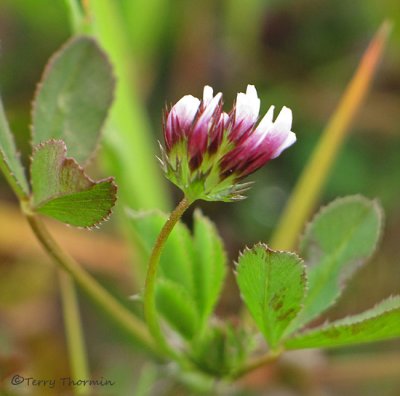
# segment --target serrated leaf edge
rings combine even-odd
[[[304,336],[308,336],[323,331],[333,329],[343,328],[350,327],[353,325],[363,323],[367,321],[372,320],[377,317],[381,316],[389,312],[400,309],[400,295],[394,295],[387,298],[377,303],[371,308],[357,314],[349,315],[339,319],[332,322],[326,320],[322,325],[309,329],[301,331],[301,330],[295,332],[291,334],[291,336],[286,338],[285,341],[293,341]],[[388,301],[397,299],[399,300],[399,306],[393,308],[387,309],[381,312],[371,316],[369,316],[361,320],[350,323],[343,323],[344,321],[371,311],[371,312],[380,305]],[[295,349],[302,349],[301,347],[299,348],[292,348]]]
[[[374,253],[381,240],[383,232],[382,232],[384,225],[384,213],[378,199],[370,199],[360,194],[348,195],[350,196],[338,197],[334,199],[334,200],[323,206],[315,213],[310,221],[308,221],[300,237],[299,242],[299,252],[301,249],[302,243],[309,234],[313,225],[313,223],[323,215],[331,210],[336,205],[348,202],[355,202],[355,198],[356,199],[364,203],[372,204],[372,205],[376,210],[378,214],[380,225],[378,232],[378,238],[373,251],[370,255],[365,258],[367,261]]]
[[[342,294],[341,292],[346,288],[347,283],[352,277],[375,253],[382,240],[384,224],[384,212],[380,204],[378,199],[370,199],[360,194],[356,194],[347,196],[334,198],[334,200],[323,206],[316,212],[312,218],[306,225],[299,241],[299,252],[301,250],[302,243],[309,234],[313,226],[314,222],[337,205],[348,202],[355,202],[356,199],[364,203],[372,204],[373,207],[378,215],[379,223],[379,227],[377,232],[378,236],[372,251],[369,255],[362,258],[362,262],[355,267],[352,272],[348,274],[346,278],[341,280],[339,284],[340,293],[336,297],[329,306],[328,306],[316,316],[309,321],[303,324],[297,329],[293,330],[293,333],[287,335],[295,334],[302,329],[309,323],[319,318],[329,309],[336,305]],[[308,270],[307,262],[304,258],[305,269]],[[307,292],[309,290],[307,286]]]
[[[280,340],[280,344],[284,342],[286,336],[285,332],[301,312],[304,305],[304,301],[306,296],[308,292],[308,285],[307,268],[304,261],[297,253],[283,250],[278,250],[270,248],[266,243],[262,242],[258,242],[250,248],[246,246],[239,252],[238,259],[234,261],[234,267],[233,271],[236,279],[238,275],[237,270],[239,263],[239,259],[247,253],[252,252],[256,248],[261,248],[267,251],[277,253],[283,253],[296,258],[301,266],[302,270],[302,278],[301,278],[304,282],[304,291],[301,303],[300,304],[300,308],[295,317],[287,324],[286,328],[283,332]],[[245,303],[243,296],[239,288],[241,300]]]
[[[64,141],[60,139],[51,139],[44,142],[37,144],[33,147],[33,151],[30,157],[30,168],[32,171],[32,165],[34,156],[36,152],[37,152],[49,144],[53,144],[55,145],[61,143],[63,151],[63,163],[68,162],[73,164],[84,178],[91,184],[90,188],[101,183],[110,182],[113,200],[112,199],[112,204],[106,215],[101,218],[100,220],[89,226],[84,227],[76,226],[72,224],[65,222],[65,224],[72,226],[79,229],[85,229],[90,230],[99,228],[100,225],[109,220],[113,212],[112,209],[114,207],[117,200],[117,194],[118,188],[114,181],[114,177],[110,177],[94,181],[91,177],[86,174],[84,169],[75,159],[71,157],[67,157],[67,147]],[[74,194],[57,194],[50,197],[46,200],[42,202],[38,205],[32,205],[32,210],[37,211],[47,203],[57,198],[63,197]],[[31,196],[31,204],[33,201],[33,190]]]

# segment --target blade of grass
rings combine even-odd
[[[381,26],[372,40],[364,54],[357,70],[344,93],[336,109],[322,134],[319,142],[298,181],[285,208],[270,244],[275,248],[291,250],[294,246],[297,238],[319,198],[330,171],[349,129],[350,124],[365,97],[377,67],[379,61],[382,57],[383,50],[391,29],[390,23],[386,21]]]
[[[92,17],[92,30],[109,56],[114,67],[117,80],[116,98],[110,116],[110,126],[106,132],[105,141],[105,147],[106,161],[112,174],[116,176],[117,183],[121,186],[120,197],[124,204],[137,209],[158,208],[167,211],[169,207],[168,197],[155,157],[156,152],[155,146],[152,142],[152,134],[147,115],[135,91],[135,81],[133,81],[131,62],[132,58],[115,2],[106,1],[92,1],[87,4]]]

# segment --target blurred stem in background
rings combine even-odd
[[[139,70],[136,67],[136,72],[144,71],[148,70],[151,65],[158,60],[160,50],[162,47],[161,43],[165,40],[166,31],[166,26],[168,22],[167,13],[170,8],[170,0],[150,0],[140,1],[122,0],[121,5],[122,13],[121,17],[124,18],[124,27],[127,29],[125,34],[129,36],[129,40],[131,51],[135,58],[142,66]]]
[[[133,66],[131,61],[134,55],[130,51],[123,25],[119,17],[116,2],[106,2],[92,1],[87,3],[91,21],[92,31],[109,56],[114,68],[117,81],[116,97],[112,107],[104,142],[106,165],[111,173],[115,175],[117,183],[120,187],[120,205],[140,209],[159,208],[163,210],[168,210],[170,206],[167,190],[156,160],[154,140],[147,114],[135,89],[135,79],[139,76],[132,76]],[[146,37],[140,38],[146,43]],[[153,26],[148,26],[150,31]]]
[[[382,57],[383,50],[391,29],[390,23],[386,21],[382,24],[363,56],[356,72],[343,95],[335,111],[331,117],[309,161],[306,165],[288,201],[271,241],[272,248],[290,250],[294,248],[299,235],[316,204],[320,196],[335,160],[343,143],[350,126],[367,93],[379,61]]]
[[[102,310],[115,323],[122,329],[137,343],[143,347],[157,359],[159,356],[159,352],[144,323],[141,321],[118,301],[76,262],[72,257],[62,250],[62,249],[52,237],[44,224],[36,214],[32,213],[28,202],[22,202],[21,207],[34,233],[48,254],[66,271],[73,277],[76,282],[85,292]],[[76,305],[73,305],[71,311],[68,311],[68,321],[76,320]],[[74,348],[72,352],[83,353],[82,349],[78,350],[77,339],[74,339],[75,344],[70,346]],[[73,303],[73,298],[68,300]]]
[[[82,15],[82,11],[79,2],[75,0],[65,0],[69,14],[69,18],[71,27],[72,27],[73,31],[78,32],[78,31],[83,33],[86,29],[84,17],[83,19]]]
[[[84,337],[81,318],[79,310],[79,302],[74,281],[69,274],[65,272],[65,269],[58,269],[58,274],[61,298],[63,309],[64,324],[66,336],[69,361],[71,366],[72,376],[73,380],[90,379],[90,372],[88,364],[87,352]],[[89,395],[89,389],[85,387],[75,387],[74,390],[78,395]]]

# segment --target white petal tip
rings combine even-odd
[[[211,86],[205,85],[203,91],[203,102],[207,104],[208,103],[212,100],[213,96],[213,88]]]
[[[295,133],[291,131],[290,131],[286,139],[285,140],[281,145],[274,153],[271,158],[272,159],[273,159],[279,156],[284,150],[288,148],[296,142],[297,138]]]
[[[291,129],[292,121],[292,113],[291,109],[285,106],[281,109],[281,110],[275,121],[275,125],[280,129],[286,130],[290,130]]]
[[[254,96],[258,98],[257,90],[256,89],[254,85],[249,84],[247,87],[246,92],[247,95]]]
[[[172,108],[171,113],[176,115],[182,125],[189,125],[193,120],[198,110],[200,103],[199,99],[191,95],[186,95],[179,100]]]
[[[246,93],[238,93],[236,101],[236,116],[235,121],[239,122],[244,120],[249,125],[253,123],[257,120],[259,114],[260,106],[260,100],[257,93],[256,89],[254,85],[248,85],[247,88]]]

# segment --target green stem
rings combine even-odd
[[[52,237],[43,223],[38,217],[27,208],[23,206],[24,213],[34,233],[48,254],[65,270],[70,274],[75,281],[98,306],[121,328],[145,348],[149,352],[156,357],[160,358],[159,352],[151,336],[148,332],[144,324],[122,305],[90,275],[70,256],[65,252],[61,248]]]
[[[171,352],[161,330],[159,323],[156,309],[155,286],[159,261],[162,251],[169,236],[175,225],[192,202],[190,202],[185,196],[170,215],[163,227],[155,243],[149,261],[145,283],[144,298],[144,314],[150,331],[159,344],[168,355]]]
[[[244,366],[235,372],[231,377],[232,379],[236,380],[256,369],[274,362],[282,355],[284,349],[276,349],[278,350],[271,351],[249,362]]]
[[[74,32],[79,33],[77,32],[81,32],[81,30],[83,23],[83,15],[81,7],[78,1],[79,0],[65,0],[65,1],[69,15],[70,24]]]
[[[81,319],[79,311],[79,305],[74,282],[70,275],[60,268],[58,272],[63,312],[68,350],[73,379],[89,379],[89,369],[88,365],[86,347],[81,323]],[[85,387],[76,387],[76,394],[81,395],[89,395],[89,388]]]

